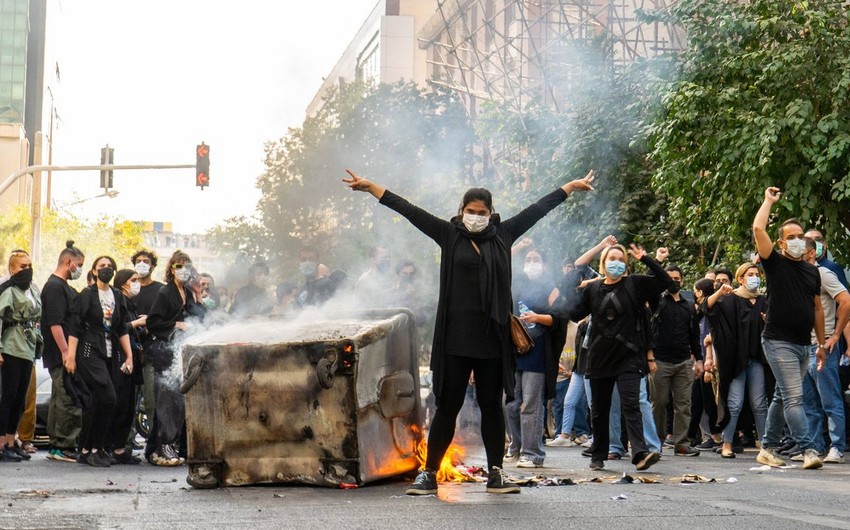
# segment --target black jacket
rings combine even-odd
[[[445,349],[448,289],[475,289],[480,286],[453,285],[451,275],[455,248],[461,240],[468,238],[462,228],[451,222],[439,218],[416,206],[388,190],[383,193],[380,203],[396,211],[427,236],[434,240],[441,248],[440,282],[438,303],[430,366],[433,373],[434,393],[439,405],[444,379]],[[497,232],[495,237],[500,240],[500,245],[508,250],[504,258],[507,262],[507,276],[496,278],[496,282],[510,290],[511,279],[509,250],[515,240],[521,236],[546,214],[565,200],[568,195],[561,189],[557,189],[508,220],[495,223]],[[515,381],[515,363],[507,321],[495,331],[498,336],[503,364],[504,388],[508,401],[512,400]],[[499,312],[507,318],[511,314],[512,303],[509,296],[504,300],[499,300]]]
[[[183,321],[192,316],[202,319],[206,313],[206,307],[202,304],[197,303],[191,290],[184,285],[183,288],[187,304],[184,307],[178,288],[174,282],[168,282],[158,293],[147,319],[146,327],[152,336],[162,340],[168,340],[175,329],[176,323]]]
[[[117,342],[119,338],[127,334],[128,315],[125,306],[122,301],[123,295],[118,291],[110,286],[115,302],[113,312],[109,321],[109,330],[105,327],[103,310],[100,301],[97,285],[93,284],[82,290],[74,300],[71,310],[71,321],[68,336],[75,337],[81,342],[88,342],[104,356],[106,355],[106,341],[108,336],[112,343],[112,352],[121,352]]]

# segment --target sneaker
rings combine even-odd
[[[581,445],[587,442],[589,438],[586,434],[581,434],[573,439],[574,444],[577,445]]]
[[[544,444],[548,447],[572,447],[577,445],[577,443],[571,440],[567,437],[559,436]]]
[[[141,459],[133,454],[130,450],[125,450],[124,452],[119,454],[113,453],[112,457],[115,465],[138,465],[141,463]]]
[[[487,493],[501,494],[520,493],[520,489],[518,485],[512,482],[502,468],[493,465],[490,470],[486,490]]]
[[[835,447],[831,447],[828,453],[824,459],[823,458],[823,463],[833,463],[840,464],[844,463],[844,455]]]
[[[110,467],[110,463],[109,458],[102,450],[97,452],[90,452],[88,456],[88,465],[95,467],[103,468]]]
[[[6,448],[12,451],[16,454],[21,457],[22,460],[26,461],[31,459],[31,455],[20,446],[15,444],[11,447]]]
[[[774,448],[762,448],[756,458],[756,462],[760,464],[772,467],[782,467],[786,465],[786,462],[778,456]]]
[[[661,457],[660,453],[654,451],[644,453],[643,457],[638,460],[635,464],[638,471],[642,471],[648,469],[653,465],[659,461]]]
[[[596,470],[600,470],[604,469],[604,462],[599,460],[591,460],[591,462],[589,466],[589,469],[596,471]]]
[[[81,452],[83,451],[79,452],[77,456],[76,463],[83,465],[88,465],[89,458],[90,454],[89,452]]]
[[[621,460],[623,456],[620,453],[612,452],[607,455],[607,460],[612,460],[610,461],[617,460]]]
[[[721,458],[730,459],[736,458],[736,454],[735,452],[731,450],[727,451],[721,449],[720,454]]]
[[[723,445],[719,442],[715,442],[710,436],[708,439],[696,446],[697,449],[702,450],[711,450],[718,446]]]
[[[17,463],[22,461],[22,457],[15,452],[7,446],[3,445],[5,446],[0,451],[0,462],[13,462]]]
[[[688,445],[684,446],[680,446],[675,448],[674,454],[677,456],[692,457],[700,455],[700,451],[697,449]]]
[[[508,463],[514,463],[518,461],[519,459],[519,455],[508,452],[503,458],[503,462]]]
[[[436,494],[437,490],[436,471],[425,469],[420,471],[414,481],[404,492],[408,495],[423,495]]]
[[[157,450],[153,452],[150,459],[151,463],[158,466],[169,467],[180,466],[180,460],[173,448],[169,444],[164,444],[159,446]]]
[[[663,447],[670,448],[675,448],[675,444],[674,440],[672,436],[667,436],[669,437],[666,437],[663,443]]]
[[[519,468],[536,468],[543,467],[542,462],[536,462],[524,456],[519,459],[517,466]]]
[[[579,445],[581,445],[581,447],[588,448],[592,447],[593,443],[593,438],[592,436],[588,438],[585,441]]]
[[[822,467],[823,463],[817,451],[813,449],[808,449],[804,451],[804,458],[803,469],[818,469]]]
[[[49,451],[48,458],[52,460],[75,463],[79,456],[78,452],[74,450],[53,448]]]
[[[588,458],[592,456],[592,448],[586,448],[581,451],[581,455],[584,457],[588,457]]]
[[[779,449],[777,453],[783,456],[793,456],[802,453],[802,451],[797,444],[795,444],[788,446],[787,444]]]

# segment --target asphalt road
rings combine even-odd
[[[409,478],[384,481],[349,491],[281,485],[195,490],[185,484],[186,468],[158,468],[146,464],[99,469],[47,460],[42,450],[29,463],[0,464],[0,528],[297,528],[563,528],[584,529],[655,528],[771,529],[796,528],[850,528],[850,464],[825,466],[822,470],[806,471],[797,466],[786,470],[756,470],[754,449],[729,461],[709,453],[690,458],[667,455],[648,472],[637,473],[627,460],[608,463],[604,472],[587,470],[588,459],[581,457],[578,448],[549,448],[544,468],[528,470],[505,466],[513,476],[534,477],[535,471],[548,477],[568,477],[577,482],[599,476],[604,482],[563,486],[523,487],[520,495],[493,495],[484,493],[484,483],[442,484],[437,496],[407,497],[403,492]],[[625,474],[655,479],[658,483],[611,484]],[[470,447],[466,464],[484,465],[482,448]],[[682,475],[694,473],[716,481],[711,483],[681,484]]]

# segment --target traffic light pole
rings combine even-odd
[[[34,165],[25,167],[13,173],[0,183],[0,196],[13,184],[20,178],[29,174],[38,174],[43,171],[74,171],[129,170],[172,169],[177,169],[196,168],[194,164],[148,165],[122,165],[111,164],[107,165],[90,165],[68,166],[44,165]],[[40,249],[40,207],[38,214],[32,218],[31,236],[30,243],[34,247],[30,249],[32,258],[35,262],[39,259]]]

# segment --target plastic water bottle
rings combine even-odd
[[[850,365],[850,358],[846,355],[842,355],[841,359],[840,360],[840,366],[844,367]]]
[[[523,316],[530,312],[530,310],[526,304],[522,301],[518,301],[518,308],[521,316]],[[523,323],[527,329],[532,329],[537,325],[531,322],[523,321]]]

